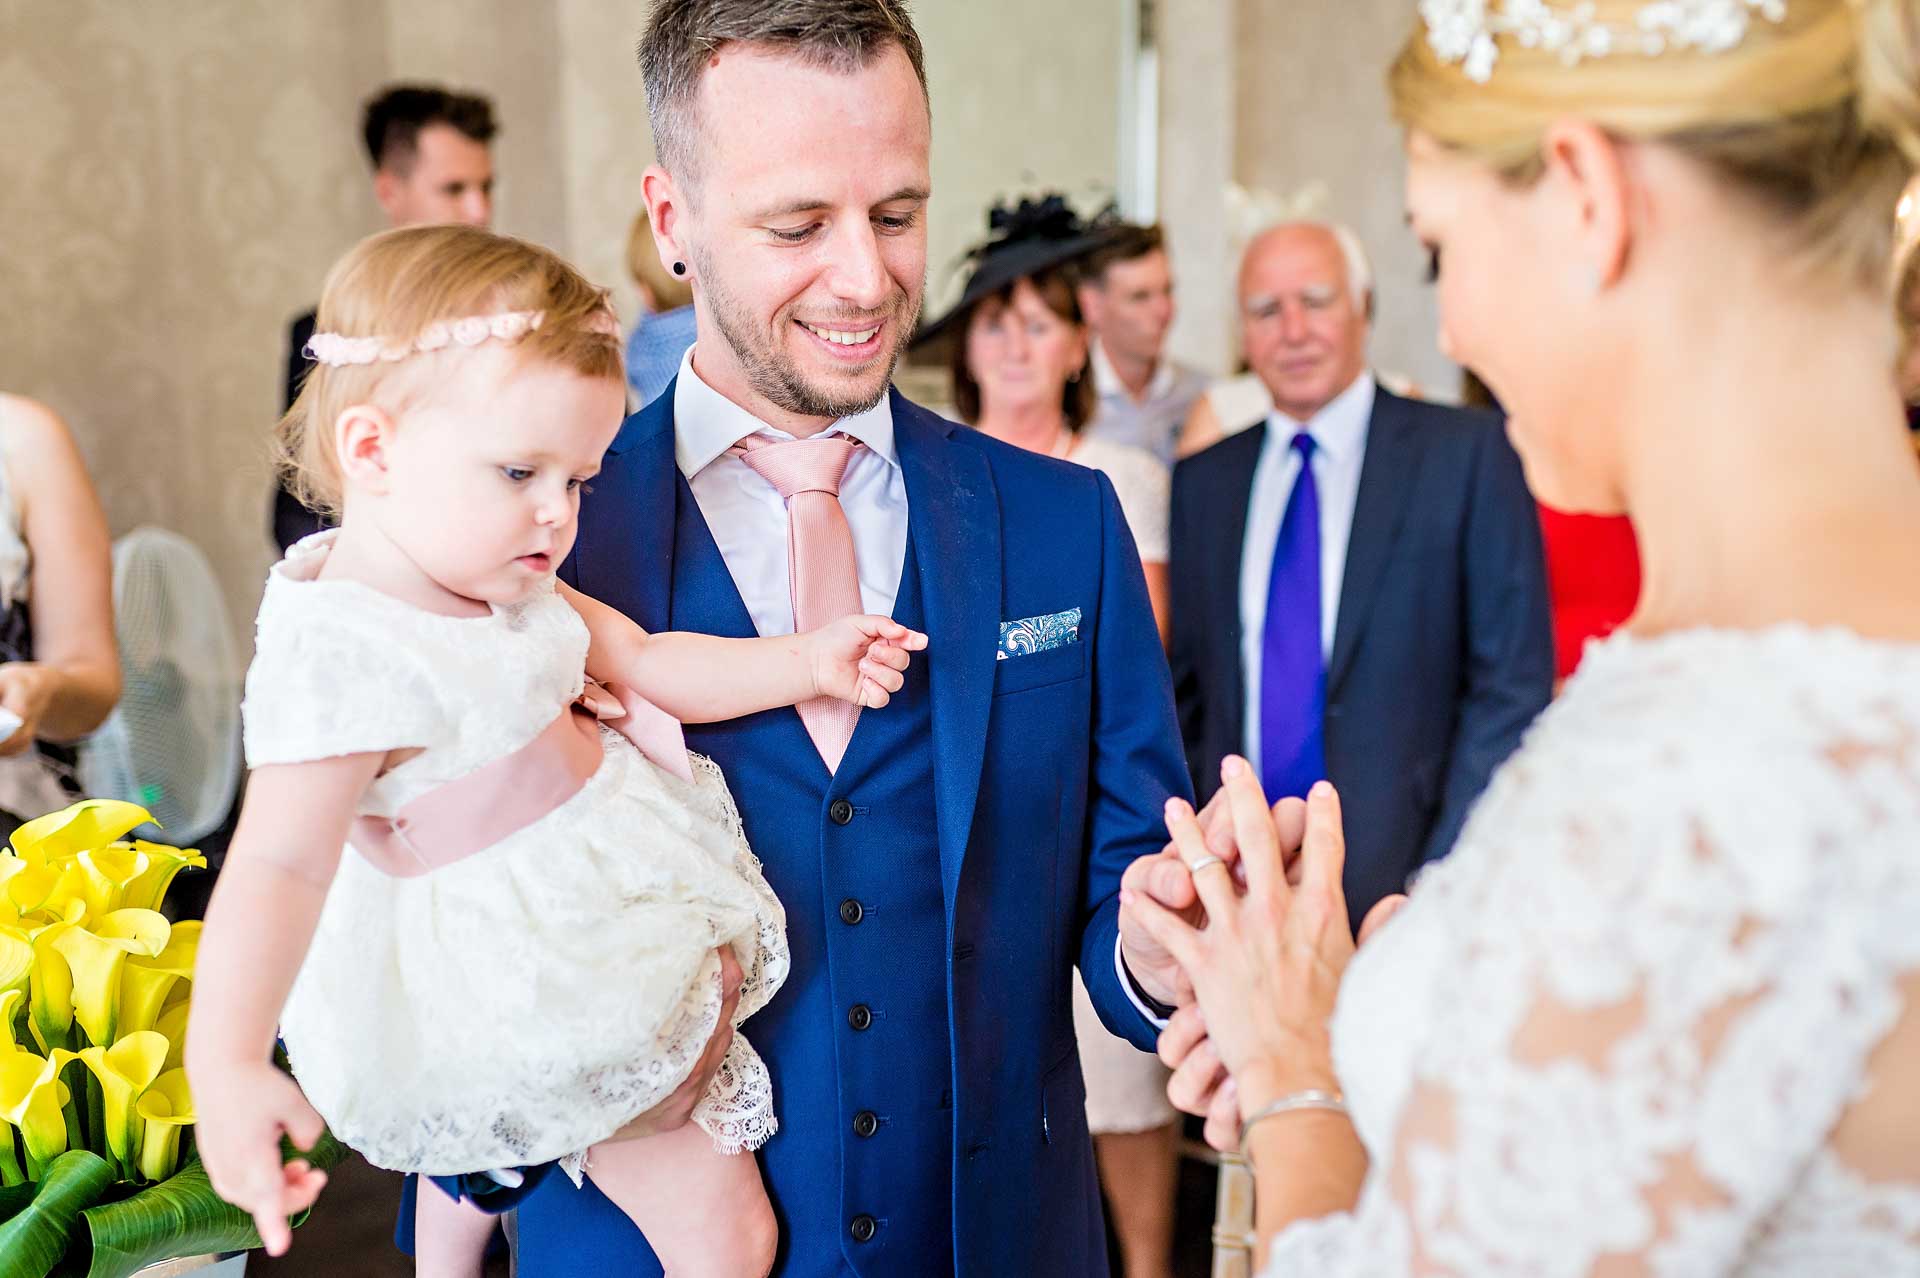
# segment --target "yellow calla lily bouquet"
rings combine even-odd
[[[170,923],[158,908],[178,872],[207,865],[200,853],[123,837],[153,818],[137,804],[88,800],[21,826],[0,858],[0,1119],[0,1185],[40,1179],[54,1158],[70,1148],[88,1148],[111,1160],[119,1180],[162,1180],[176,1170],[182,1127],[192,1122],[192,1106],[181,1061],[199,922]],[[76,1088],[74,1063],[84,1067],[85,1077]]]
[[[90,799],[22,825],[0,853],[0,1278],[39,1278],[56,1270],[113,1278],[164,1258],[259,1245],[249,1219],[217,1198],[190,1150],[194,1107],[182,1061],[200,922],[170,922],[159,909],[176,874],[208,864],[200,853],[129,837],[153,817],[135,803]]]

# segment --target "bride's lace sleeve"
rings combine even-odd
[[[1542,1278],[1582,1275],[1920,1274],[1920,1152],[1914,1148],[1920,1049],[1920,802],[1910,725],[1904,739],[1863,729],[1819,757],[1766,750],[1698,759],[1685,746],[1529,751],[1490,790],[1461,847],[1356,963],[1362,994],[1404,980],[1422,990],[1416,1041],[1406,1042],[1407,1018],[1371,1015],[1364,996],[1337,1018],[1341,1059],[1385,1059],[1383,1101],[1360,1090],[1355,1117],[1374,1162],[1353,1212],[1294,1224],[1273,1240],[1265,1278],[1348,1278],[1440,1274]],[[1424,979],[1394,968],[1417,950],[1430,963]]]

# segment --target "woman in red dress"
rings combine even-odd
[[[1607,636],[1630,616],[1636,606],[1641,582],[1637,543],[1629,520],[1623,516],[1600,516],[1565,513],[1542,504],[1539,508],[1546,559],[1556,658],[1556,688],[1574,673],[1588,640]],[[1469,370],[1463,374],[1462,399],[1467,406],[1503,411],[1484,383]]]
[[[1587,640],[1605,636],[1630,617],[1636,605],[1640,588],[1640,565],[1635,536],[1630,521],[1626,517],[1567,514],[1542,504],[1539,508],[1546,555],[1558,681],[1567,679],[1578,665]]]

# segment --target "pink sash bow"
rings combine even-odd
[[[373,866],[394,877],[417,877],[461,861],[531,825],[569,801],[595,775],[603,755],[598,725],[604,723],[623,735],[654,764],[690,783],[692,771],[680,723],[628,687],[588,682],[580,698],[524,747],[409,801],[391,818],[368,815],[355,817],[349,841]]]

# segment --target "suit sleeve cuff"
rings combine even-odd
[[[1120,940],[1116,937],[1114,956],[1116,969],[1122,989],[1140,1014],[1157,1028],[1163,1030],[1167,1027],[1175,1009],[1153,999],[1142,990],[1126,966],[1122,953]]]

